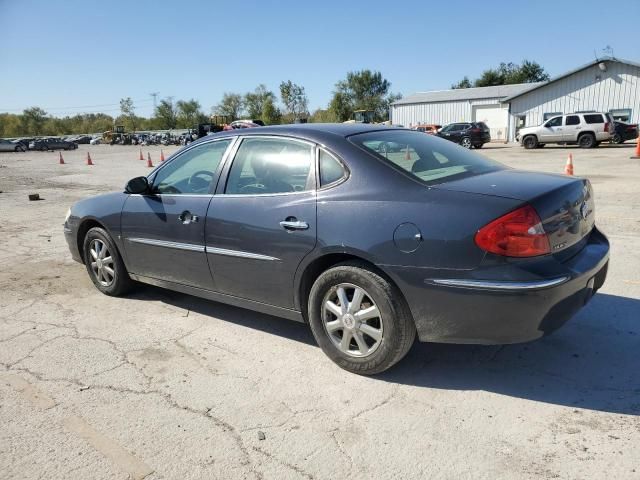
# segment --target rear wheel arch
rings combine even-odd
[[[308,301],[310,292],[313,285],[317,278],[325,271],[338,265],[350,264],[356,266],[369,270],[379,275],[392,285],[400,296],[402,301],[408,306],[405,297],[392,277],[379,267],[370,261],[354,253],[339,253],[328,253],[316,258],[306,265],[299,277],[295,291],[294,305],[299,308],[303,315],[304,320],[308,323]]]

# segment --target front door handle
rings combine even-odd
[[[187,211],[183,211],[178,217],[178,221],[185,225],[192,223],[196,223],[199,221],[199,217],[196,215],[191,214],[191,212]]]
[[[297,220],[295,217],[290,217],[285,220],[280,222],[279,222],[281,226],[287,230],[305,230],[309,228],[309,226],[307,222]]]

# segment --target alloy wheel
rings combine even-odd
[[[105,287],[111,286],[115,280],[116,274],[114,266],[114,261],[108,246],[106,243],[99,239],[95,239],[91,241],[89,252],[92,258],[90,263],[92,271],[95,277],[100,284]]]
[[[368,293],[362,288],[352,284],[342,283],[329,290],[322,303],[322,321],[325,329],[334,346],[341,352],[352,357],[365,357],[371,355],[380,345],[384,335],[383,320],[379,309]]]
[[[470,149],[472,146],[471,139],[466,137],[462,139],[461,144],[464,148]]]

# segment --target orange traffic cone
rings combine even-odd
[[[139,159],[139,160],[143,161],[144,159],[143,154],[141,149],[140,148]]]
[[[629,158],[636,159],[640,159],[640,134],[637,138],[635,153],[635,155]]]
[[[153,165],[150,154],[148,151],[147,163],[147,167],[152,168],[153,166]]]
[[[59,152],[59,164],[61,165],[65,164],[63,157],[61,152]]]
[[[565,167],[564,174],[573,176],[574,174],[573,162],[573,158],[571,153],[569,153]]]
[[[87,152],[87,162],[86,162],[88,166],[92,166],[94,165],[90,156],[90,154],[91,153]]]
[[[409,148],[409,145],[407,145],[406,150],[405,156],[405,160],[411,160],[411,156]]]
[[[160,158],[160,162],[164,162],[165,160],[164,153],[163,155],[163,151],[161,148]]]

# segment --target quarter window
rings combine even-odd
[[[574,115],[570,116],[567,116],[566,118],[565,125],[569,126],[570,125],[578,125],[580,124],[580,120],[578,116]]]
[[[310,189],[310,178],[313,162],[313,147],[306,143],[290,139],[268,138],[246,138],[242,142],[233,161],[226,187],[225,194],[243,194],[247,195],[288,193],[306,190]]]
[[[587,124],[591,124],[604,123],[603,115],[599,114],[585,114],[584,117],[585,121]]]
[[[214,142],[205,143],[189,149],[173,160],[158,172],[154,180],[154,192],[161,194],[209,194],[214,180],[217,176],[217,171],[226,150],[232,140],[223,140]]]
[[[321,186],[332,184],[342,179],[346,174],[346,173],[341,163],[331,155],[321,149],[319,158],[320,182]]]

